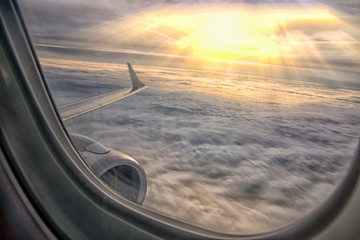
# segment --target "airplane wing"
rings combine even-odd
[[[127,63],[131,79],[132,84],[132,88],[124,90],[125,89],[118,90],[93,97],[68,104],[58,107],[58,110],[63,121],[65,121],[77,117],[81,115],[113,103],[127,97],[140,91],[144,89],[147,86],[141,82],[137,77],[135,72],[132,67],[130,63]]]

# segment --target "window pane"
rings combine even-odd
[[[73,140],[87,163],[87,152],[112,150],[127,154],[136,160],[146,174],[147,190],[142,206],[171,217],[212,230],[231,233],[253,233],[276,229],[295,221],[313,210],[329,197],[346,172],[357,146],[360,132],[359,31],[359,6],[348,2],[336,1],[296,3],[288,4],[276,2],[236,3],[229,2],[206,4],[201,1],[167,3],[167,1],[92,1],[88,0],[62,1],[31,0],[20,2],[36,51],[57,106],[68,104],[118,90],[132,88],[127,63],[131,62],[139,79],[147,85],[146,89],[105,107],[90,112],[64,122],[69,132],[80,135]],[[131,167],[115,167],[100,177],[129,201],[139,199],[142,180]],[[96,140],[90,149],[84,150],[75,141],[86,142],[83,136]]]

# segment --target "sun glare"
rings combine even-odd
[[[319,22],[334,21],[338,19],[325,9],[317,8],[305,11],[303,9],[277,8],[276,12],[272,8],[241,6],[234,7],[221,7],[208,9],[203,7],[194,10],[193,8],[181,8],[169,11],[158,11],[148,14],[145,21],[149,23],[148,30],[166,33],[177,48],[173,50],[187,55],[208,58],[232,60],[241,59],[245,57],[268,58],[275,58],[282,54],[287,53],[291,50],[283,31],[287,24],[296,21],[315,21]]]

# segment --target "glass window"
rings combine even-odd
[[[47,81],[59,111],[74,103],[86,106],[98,96],[108,97],[117,92],[133,89],[135,76],[148,87],[103,107],[63,121],[84,160],[99,177],[126,199],[140,203],[144,207],[174,218],[212,230],[230,233],[253,233],[273,230],[293,222],[315,209],[330,195],[345,174],[358,144],[360,128],[360,102],[359,5],[351,1],[300,1],[295,3],[260,1],[227,1],[207,3],[203,1],[115,1],[67,0],[63,1],[21,0],[20,6]]]

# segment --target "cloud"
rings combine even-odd
[[[242,74],[145,66],[133,66],[140,79],[148,85],[147,89],[119,102],[66,122],[68,129],[95,139],[108,147],[120,149],[141,163],[148,175],[148,192],[144,203],[144,207],[187,222],[217,231],[240,233],[260,232],[280,227],[298,219],[317,207],[329,196],[344,175],[357,147],[360,125],[358,90],[331,88],[316,82],[286,81],[258,76],[254,76],[250,79]],[[84,98],[129,85],[128,73],[125,65],[83,62],[45,59],[43,63],[46,76],[58,104],[69,101],[68,96]]]

